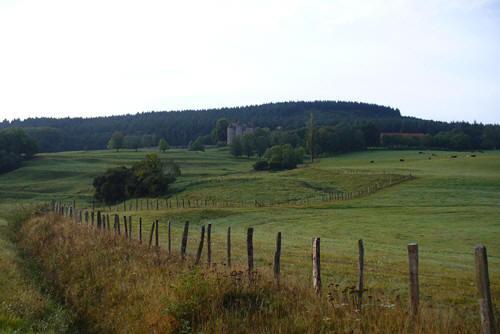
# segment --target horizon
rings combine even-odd
[[[0,41],[7,52],[0,53],[0,120],[36,118],[88,118],[130,115],[151,112],[216,109],[290,101],[310,101],[321,100],[371,103],[398,109],[403,116],[440,121],[500,124],[500,118],[500,45],[497,41],[500,28],[500,0],[413,1],[401,0],[367,2],[338,0],[247,2],[219,1],[209,3],[196,1],[177,3],[154,1],[141,2],[99,1],[76,2],[55,0],[41,2],[5,0],[0,3]]]

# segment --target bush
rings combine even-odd
[[[131,196],[130,192],[132,188],[131,184],[134,182],[134,178],[132,170],[123,166],[122,167],[112,168],[108,169],[103,175],[96,177],[93,182],[93,185],[95,189],[95,198],[99,201],[107,203],[115,203],[124,200]]]
[[[181,173],[178,165],[171,161],[164,162],[160,160],[156,154],[149,154],[141,161],[133,165],[132,168],[122,167],[108,169],[103,175],[95,178],[93,184],[95,188],[95,198],[107,204],[111,204],[119,202],[131,197],[152,196],[159,196],[165,194],[168,190],[168,186],[175,181],[176,177]]]
[[[267,170],[269,169],[269,165],[267,161],[265,160],[260,160],[256,162],[255,162],[253,166],[254,169],[257,170],[261,171],[262,170]]]
[[[269,164],[269,169],[274,171],[279,170],[294,169],[299,164],[303,162],[304,150],[303,148],[299,148],[295,149],[289,144],[283,145],[277,145],[267,149],[264,155],[264,160]]]

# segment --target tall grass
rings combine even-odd
[[[51,296],[39,278],[37,270],[25,259],[20,257],[14,242],[8,237],[13,237],[17,227],[31,215],[34,206],[11,206],[7,208],[0,205],[0,209],[6,219],[0,218],[0,333],[55,333],[74,332],[73,324],[75,319],[71,313],[55,300]]]
[[[423,303],[419,318],[412,318],[409,314],[405,302],[387,292],[372,293],[367,290],[364,309],[360,313],[355,306],[355,288],[335,285],[328,285],[321,296],[316,296],[309,283],[286,278],[279,287],[274,284],[270,273],[264,271],[255,273],[251,282],[247,274],[238,268],[195,266],[189,257],[184,263],[176,256],[129,241],[108,232],[95,230],[84,225],[77,225],[66,219],[49,214],[36,217],[27,221],[19,231],[19,245],[39,264],[45,278],[80,318],[89,324],[88,331],[98,333],[285,333],[479,333],[477,317],[469,312],[461,313],[457,309],[436,307],[431,303]]]

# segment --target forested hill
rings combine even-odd
[[[68,150],[101,149],[105,148],[110,137],[116,131],[120,131],[127,135],[154,135],[159,138],[165,138],[169,144],[174,146],[185,145],[200,136],[208,135],[219,118],[225,118],[230,121],[239,121],[243,123],[249,123],[257,127],[267,127],[273,129],[279,126],[288,129],[303,127],[310,113],[313,112],[318,125],[332,125],[341,122],[350,122],[366,120],[394,121],[399,125],[401,117],[398,109],[372,104],[354,102],[326,101],[315,101],[313,102],[285,102],[241,107],[199,110],[190,110],[166,112],[149,112],[130,115],[90,118],[64,118],[60,119],[46,118],[31,118],[24,120],[5,121],[0,124],[0,128],[13,127],[20,127],[25,128],[27,133],[37,141],[41,151],[61,151]]]

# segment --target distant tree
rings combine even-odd
[[[23,129],[19,128],[8,128],[0,131],[0,150],[17,155],[23,159],[29,159],[33,157],[37,152],[38,148],[36,143],[33,139],[29,137]]]
[[[133,150],[138,151],[138,148],[141,147],[141,138],[137,136],[125,136],[124,139],[124,145],[123,143],[124,148],[131,149],[135,149]]]
[[[235,137],[231,143],[230,146],[230,153],[234,156],[238,157],[242,155],[243,151],[241,139],[240,137]]]
[[[254,135],[249,133],[242,136],[241,135],[241,139],[242,153],[244,154],[249,158],[254,154],[255,144],[255,137]]]
[[[134,196],[158,196],[166,193],[169,184],[175,182],[176,175],[172,174],[165,174],[164,170],[166,167],[165,163],[155,154],[148,154],[143,160],[133,165],[132,170],[135,177],[134,192]]]
[[[212,131],[212,138],[214,143],[216,144],[220,142],[226,142],[227,138],[227,128],[229,124],[228,120],[225,118],[221,118],[216,121],[216,123],[214,128]]]
[[[380,145],[380,131],[377,127],[373,122],[369,122],[361,127],[364,136],[364,140],[367,146],[370,147],[375,147]]]
[[[113,149],[117,151],[119,151],[122,147],[123,149],[124,141],[124,137],[123,133],[119,132],[115,132],[111,137],[108,142],[108,146],[107,144],[108,149]]]
[[[317,131],[313,113],[311,111],[307,125],[307,135],[306,142],[307,148],[311,158],[311,162],[314,162],[314,160],[316,152],[316,147]]]
[[[29,137],[23,129],[15,128],[5,129],[0,131],[0,174],[13,170],[21,166],[23,160],[31,159],[37,151],[37,145],[33,139]]]
[[[255,139],[254,141],[255,149],[256,154],[260,157],[264,154],[266,150],[270,145],[270,134],[268,129],[263,129],[257,128],[254,133]]]
[[[159,144],[158,146],[160,151],[164,152],[169,149],[169,146],[166,140],[162,138],[161,140],[160,138]]]
[[[202,137],[198,137],[196,140],[190,143],[189,148],[190,151],[205,151],[205,147],[203,143],[203,139]]]

